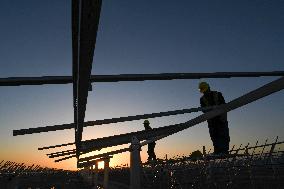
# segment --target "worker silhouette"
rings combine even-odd
[[[154,142],[152,142],[148,144],[148,152],[147,150],[148,156],[148,161],[155,160],[156,160],[156,156],[154,151],[156,143]],[[147,120],[145,120],[143,124],[144,124],[145,131],[146,130],[151,130],[152,128],[150,126],[150,122]]]
[[[215,117],[211,119],[207,120],[208,124],[209,132],[214,148],[214,154],[228,154],[230,138],[227,117],[227,113]],[[210,87],[208,83],[204,82],[200,82],[199,85],[199,91],[204,94],[203,95],[200,99],[200,101],[201,107],[205,107],[214,106],[218,105],[225,104],[225,101],[223,96],[221,92],[213,91],[210,90]],[[208,111],[203,111],[204,113],[211,110],[206,110]]]

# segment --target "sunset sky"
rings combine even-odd
[[[103,0],[99,29],[93,64],[92,74],[177,73],[236,71],[284,71],[284,1],[278,0],[197,0],[154,0],[143,1],[133,0]],[[71,0],[0,0],[0,77],[68,75],[72,75],[71,30]],[[52,85],[9,87],[0,87],[0,160],[7,160],[67,169],[76,169],[75,158],[59,163],[54,163],[52,159],[48,159],[45,153],[65,150],[73,147],[49,151],[37,151],[38,147],[74,142],[74,130],[68,130],[13,137],[12,130],[73,122],[72,84]],[[93,90],[89,94],[85,121],[197,107],[199,107],[199,99],[201,95],[197,89],[200,80],[175,80],[171,81],[158,81],[103,83],[93,84]],[[228,113],[231,141],[230,146],[257,142],[263,143],[268,137],[271,142],[279,135],[280,140],[284,140],[284,90],[270,96]],[[177,155],[187,155],[197,149],[201,150],[203,145],[208,149],[212,147],[206,122],[157,142],[156,153],[159,158],[170,157]],[[227,102],[280,77],[263,77],[256,78],[207,79],[213,90],[221,91]],[[143,130],[143,120],[84,128],[83,140],[96,138],[135,131]],[[195,117],[200,113],[149,119],[153,128],[184,122]],[[129,152],[115,156],[111,161],[111,166],[129,163]],[[145,146],[141,151],[142,161],[147,159],[147,150]]]

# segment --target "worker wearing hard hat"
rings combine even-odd
[[[227,117],[227,113],[215,117],[211,119],[207,120],[210,136],[213,143],[214,149],[214,154],[227,154],[229,149],[229,144],[230,140],[228,124]],[[215,91],[211,91],[210,88],[209,84],[205,82],[200,82],[199,85],[199,90],[203,95],[200,99],[201,108],[202,107],[206,107],[220,105],[225,103],[222,93]]]
[[[154,151],[156,143],[154,142],[152,142],[148,144],[148,152],[147,150],[148,156],[148,161],[155,160],[156,160],[156,156]],[[146,130],[151,130],[152,128],[150,126],[150,122],[147,120],[145,120],[143,124],[144,124],[145,131]]]

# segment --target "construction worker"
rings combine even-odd
[[[207,120],[208,124],[209,132],[214,148],[214,154],[228,154],[230,138],[227,117],[227,113],[215,117],[211,119]],[[207,107],[225,104],[225,101],[223,97],[222,93],[215,91],[211,91],[210,88],[209,84],[205,82],[200,82],[199,85],[199,91],[204,94],[203,95],[200,99],[201,108],[202,107]],[[202,111],[205,112],[207,111]]]
[[[156,156],[154,151],[156,143],[154,142],[152,142],[148,144],[148,152],[147,150],[148,156],[148,161],[152,160],[156,160]],[[144,124],[145,131],[146,130],[151,130],[152,128],[150,126],[150,122],[147,120],[145,120],[143,124]]]

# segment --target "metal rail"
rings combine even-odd
[[[221,78],[244,77],[251,77],[274,76],[284,76],[284,71],[272,71],[270,72],[225,72],[203,73],[170,73],[148,74],[129,74],[107,75],[91,75],[89,82],[110,82],[133,81],[137,81],[158,80],[165,80],[186,79],[190,79],[213,78]],[[0,78],[0,86],[11,86],[32,85],[56,84],[69,84],[74,82],[75,77],[71,76],[43,76],[41,77],[16,77]],[[76,66],[73,66],[73,74],[76,74]],[[73,55],[73,59],[76,59],[76,55]],[[72,42],[73,44],[73,39]],[[75,64],[77,63],[72,63]]]
[[[139,115],[123,117],[107,119],[102,120],[90,121],[85,122],[83,126],[85,127],[99,125],[115,123],[130,121],[145,119],[161,117],[174,115],[183,114],[201,111],[204,111],[212,109],[212,107],[208,107],[204,108],[198,107],[200,108],[194,108],[178,110],[163,112]],[[17,130],[13,130],[13,136],[38,133],[44,132],[55,131],[60,130],[71,129],[75,128],[73,123],[70,124],[65,124],[50,126],[41,127],[24,129]],[[70,145],[72,144],[71,142]]]

